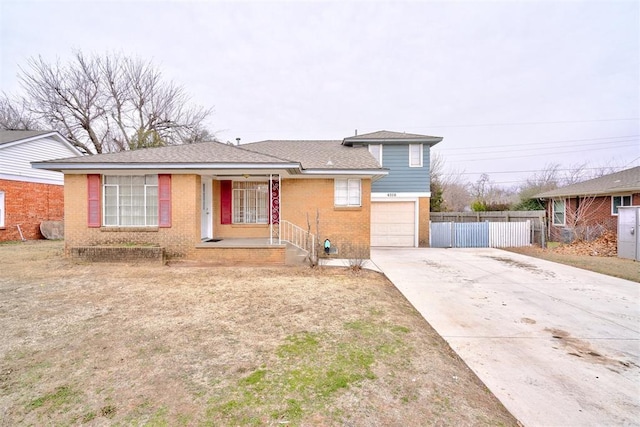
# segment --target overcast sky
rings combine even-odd
[[[153,60],[166,77],[184,86],[198,104],[215,108],[208,124],[220,140],[249,142],[267,139],[337,139],[382,129],[440,136],[445,139],[433,149],[443,157],[449,170],[463,171],[472,183],[484,171],[496,182],[513,185],[552,162],[569,167],[586,162],[592,167],[607,166],[628,167],[640,165],[640,7],[638,1],[346,2],[210,2],[199,1],[145,2],[43,1],[37,2],[0,0],[0,89],[11,94],[20,91],[16,75],[29,57],[41,55],[47,60],[68,59],[76,48],[86,53],[116,52]]]

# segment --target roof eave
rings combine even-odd
[[[428,137],[426,138],[371,138],[353,139],[345,138],[342,143],[342,145],[349,146],[354,146],[368,144],[398,144],[423,143],[428,144],[432,146],[442,141],[444,137]]]
[[[223,163],[134,163],[130,162],[116,163],[84,163],[40,162],[32,162],[32,167],[36,169],[42,169],[63,172],[68,171],[91,170],[192,170],[199,170],[206,169],[211,170],[222,169],[226,170],[233,169],[255,169],[260,170],[291,169],[300,170],[302,166],[298,163],[270,163],[266,164],[246,163],[235,163],[231,162]]]

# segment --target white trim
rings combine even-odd
[[[614,216],[618,216],[618,212],[614,212],[614,197],[618,197],[621,198],[621,204],[617,207],[629,207],[633,206],[633,194],[612,194],[611,197],[611,215]],[[624,196],[625,197],[629,197],[630,199],[630,205],[626,205],[622,204]]]
[[[77,154],[77,156],[83,156],[83,153],[57,131],[53,131],[45,134],[42,134],[22,139],[2,144],[0,144],[0,149],[1,149],[36,140],[43,138],[53,137],[54,138]]]
[[[38,178],[26,176],[12,175],[4,174],[0,174],[0,179],[5,180],[24,182],[44,184],[57,185],[64,185],[64,178],[62,177],[58,180],[49,179],[45,178]]]
[[[412,168],[419,168],[423,167],[424,152],[423,148],[423,144],[409,144],[409,167]],[[415,146],[419,146],[419,164],[417,165],[413,165],[412,162],[412,147],[414,147]]]
[[[329,176],[342,175],[358,175],[369,176],[384,175],[388,175],[389,171],[387,170],[373,170],[369,169],[355,170],[347,170],[325,169],[313,169],[309,170],[303,170],[302,173],[304,175],[325,175]]]
[[[406,200],[416,200],[419,198],[431,198],[431,192],[371,192],[371,199],[377,201],[381,201]]]
[[[566,224],[567,208],[568,202],[567,204],[567,199],[561,198],[554,198],[556,199],[551,199],[551,221],[553,226],[565,226]],[[564,204],[563,218],[563,222],[561,223],[556,223],[555,220],[555,202],[558,201],[562,201]]]

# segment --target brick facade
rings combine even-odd
[[[424,198],[419,198],[418,203],[419,203],[418,210],[419,217],[418,222],[418,247],[429,247],[430,214],[430,198],[426,197],[422,197]]]
[[[565,225],[553,225],[552,198],[547,202],[547,215],[549,219],[549,231],[548,236],[550,241],[563,241],[563,229],[600,226],[607,230],[617,231],[617,225],[618,219],[617,215],[612,215],[612,196],[603,196],[599,197],[581,197],[579,201],[576,197],[570,198],[566,198],[566,218]],[[632,205],[636,206],[640,206],[640,193],[636,193],[632,195]],[[576,212],[578,204],[589,207],[583,213],[576,216]]]
[[[164,247],[166,256],[170,258],[181,257],[195,259],[203,259],[205,251],[195,248],[200,243],[201,227],[201,178],[197,175],[172,175],[172,225],[168,228],[88,227],[87,175],[67,175],[65,177],[65,250],[68,255],[71,247],[126,244],[152,244]],[[355,208],[334,208],[334,179],[284,179],[281,188],[281,218],[306,229],[308,215],[312,226],[311,233],[316,234],[316,210],[319,214],[320,242],[330,238],[333,246],[338,248],[340,257],[356,256],[369,259],[371,179],[362,179],[362,206]],[[269,225],[255,225],[221,224],[220,209],[220,181],[214,181],[212,186],[213,224],[214,237],[229,238],[252,238],[269,236]]]
[[[5,206],[5,220],[4,227],[0,228],[0,241],[12,241],[21,240],[17,225],[19,225],[25,239],[31,240],[43,238],[40,229],[40,222],[45,221],[62,221],[64,213],[64,191],[62,185],[45,184],[8,180],[0,180],[0,192],[4,192]]]

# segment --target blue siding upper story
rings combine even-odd
[[[382,151],[382,166],[390,170],[388,175],[372,183],[372,192],[382,193],[423,192],[430,192],[430,146],[427,144],[423,144],[423,167],[409,167],[409,145],[387,145],[383,144]]]

